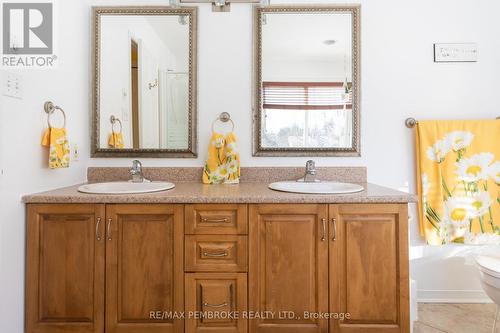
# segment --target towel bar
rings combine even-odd
[[[412,117],[405,119],[405,123],[406,127],[410,128],[414,128],[418,123],[418,121],[414,118],[410,118]],[[495,119],[500,120],[500,116]]]

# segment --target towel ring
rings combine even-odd
[[[235,125],[234,123],[230,116],[230,114],[226,112],[223,112],[213,121],[212,126],[212,132],[215,132],[215,125],[217,121],[220,121],[224,123],[230,122],[232,126],[231,131],[232,133],[234,130]]]
[[[123,128],[121,120],[113,115],[111,115],[110,120],[110,121],[112,125],[112,133],[116,134],[118,132],[115,132],[114,127],[114,126],[117,122],[120,126],[120,129],[118,133],[122,133],[122,130]]]
[[[66,115],[63,109],[60,107],[56,105],[54,105],[54,103],[50,101],[46,101],[44,105],[44,109],[45,111],[48,115],[47,119],[47,123],[49,128],[55,128],[51,123],[51,115],[57,110],[58,110],[62,113],[63,117],[63,128],[67,127],[66,126]]]

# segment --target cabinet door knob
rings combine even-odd
[[[97,218],[95,233],[96,235],[96,240],[98,241],[102,240],[101,239],[99,228],[101,220],[100,216],[99,218]]]
[[[112,240],[111,236],[111,232],[110,227],[112,220],[110,217],[108,220],[106,232],[107,236],[106,236],[108,241]]]
[[[321,241],[325,241],[326,239],[326,219],[324,218],[321,219],[322,225],[322,236]]]
[[[335,241],[337,240],[337,223],[336,218],[332,218],[333,228],[333,235],[332,240]]]

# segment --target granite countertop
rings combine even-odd
[[[331,203],[406,203],[417,202],[417,196],[373,184],[367,183],[367,171],[365,167],[335,167],[317,168],[318,178],[325,181],[333,181],[354,183],[362,185],[366,190],[354,194],[320,195],[287,193],[270,190],[267,185],[272,182],[288,179],[298,179],[304,175],[304,167],[241,167],[241,175],[240,184],[234,185],[205,185],[201,183],[202,168],[197,167],[181,168],[159,167],[161,168],[144,168],[143,172],[146,178],[159,181],[168,181],[176,184],[175,188],[167,191],[143,194],[102,195],[98,194],[87,194],[78,192],[79,185],[23,196],[23,202],[28,203]],[[130,177],[128,168],[120,168],[100,167],[87,169],[87,178],[89,183],[94,183],[114,181],[127,181]]]
[[[409,203],[417,201],[417,196],[369,183],[360,183],[365,187],[365,191],[353,194],[331,195],[317,195],[288,193],[275,191],[268,189],[268,183],[251,182],[234,185],[205,185],[198,182],[177,182],[175,188],[167,191],[143,194],[99,195],[81,193],[77,191],[78,185],[63,188],[45,192],[24,196],[22,202],[29,203],[186,203],[308,203]]]

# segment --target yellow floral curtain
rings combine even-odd
[[[420,121],[417,126],[417,179],[419,197],[420,229],[428,244],[437,245],[452,243],[479,244],[500,244],[500,120],[485,120],[483,121]]]

